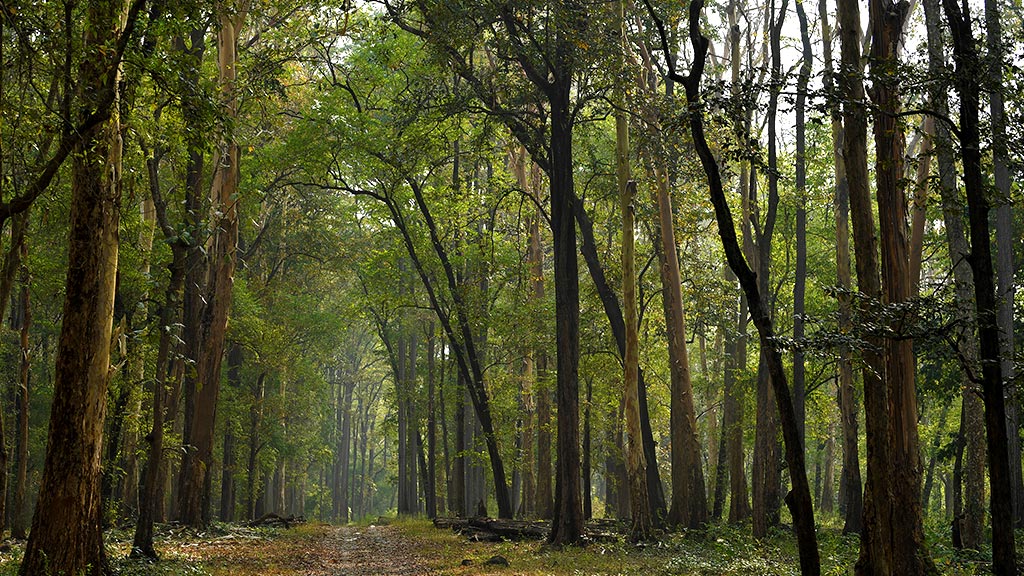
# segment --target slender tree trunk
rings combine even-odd
[[[756,276],[745,261],[738,242],[730,210],[723,189],[719,167],[705,136],[700,95],[700,83],[706,62],[709,40],[699,31],[703,0],[693,0],[689,6],[689,34],[694,53],[694,60],[689,76],[683,77],[670,70],[674,79],[683,83],[686,88],[686,98],[690,108],[689,125],[695,148],[707,178],[721,240],[730,266],[739,279],[751,309],[751,317],[759,333],[762,348],[767,351],[770,378],[776,394],[792,485],[792,489],[785,499],[791,512],[797,537],[801,571],[806,576],[818,576],[821,572],[812,502],[806,472],[804,457],[788,384],[780,353],[773,346],[774,330],[764,302],[758,289]],[[661,42],[668,44],[663,33]]]
[[[982,543],[984,523],[985,444],[984,429],[984,406],[970,375],[978,359],[978,352],[968,327],[972,324],[974,292],[973,275],[968,261],[969,251],[963,217],[963,206],[955,185],[954,162],[947,138],[938,147],[940,170],[939,184],[948,250],[953,269],[955,289],[956,312],[960,328],[955,338],[959,347],[958,354],[968,366],[962,366],[961,384],[963,392],[964,419],[962,423],[967,456],[964,501],[965,507],[961,533],[962,545],[967,548],[979,549]],[[946,108],[944,96],[941,102],[935,102],[941,109]]]
[[[942,408],[932,441],[930,450],[929,461],[925,477],[922,500],[923,506],[923,513],[927,516],[930,506],[932,489],[934,482],[935,470],[938,457],[937,453],[940,448],[942,440],[946,432],[945,430],[949,405],[947,402]]]
[[[586,382],[586,397],[584,407],[584,414],[581,467],[582,467],[582,475],[583,493],[582,497],[584,520],[587,521],[591,520],[593,516],[592,504],[592,473],[591,464],[592,460],[591,453],[591,419],[592,397],[592,378],[588,378]]]
[[[32,320],[30,292],[30,283],[31,279],[28,268],[28,248],[25,236],[30,217],[27,211],[14,218],[12,228],[11,251],[17,250],[20,254],[21,280],[20,357],[20,367],[16,401],[18,424],[16,448],[16,468],[13,507],[11,515],[11,536],[20,539],[26,539],[29,519],[26,500],[29,430],[29,393],[32,352],[30,347],[29,336]],[[5,447],[0,447],[0,470],[7,470],[7,456]],[[0,478],[0,498],[6,499],[7,490],[6,478]],[[3,419],[0,415],[0,444],[4,444]],[[0,523],[5,516],[3,507],[5,503],[0,505]],[[13,273],[14,262],[10,262]]]
[[[427,444],[426,467],[426,480],[424,484],[424,490],[426,502],[426,513],[428,518],[436,518],[438,514],[436,480],[436,425],[437,415],[435,403],[435,395],[436,383],[435,378],[436,356],[436,338],[434,325],[432,321],[428,326],[427,333],[427,391],[428,395],[427,402]]]
[[[455,429],[455,437],[454,442],[455,454],[453,460],[453,493],[451,498],[458,516],[467,518],[471,513],[466,507],[466,487],[467,483],[466,474],[465,452],[467,448],[465,420],[466,416],[465,406],[466,402],[464,388],[464,378],[460,370],[457,374],[457,396],[454,421]]]
[[[252,387],[253,393],[252,404],[250,410],[248,444],[247,475],[247,515],[250,520],[256,519],[259,496],[256,487],[261,472],[258,465],[258,456],[261,449],[260,432],[263,419],[263,409],[265,394],[265,383],[266,373],[260,373]]]
[[[813,67],[813,50],[808,29],[808,20],[802,2],[796,2],[796,11],[799,23],[802,48],[801,65],[798,78],[796,106],[796,186],[797,198],[796,221],[796,266],[793,293],[794,322],[793,327],[793,335],[796,346],[793,353],[793,382],[794,406],[801,437],[805,439],[805,398],[806,392],[804,354],[801,342],[805,335],[804,323],[807,267],[807,230],[806,139],[805,110],[807,94],[807,87]],[[826,491],[831,495],[831,487]]]
[[[350,447],[352,439],[352,402],[355,385],[354,381],[350,382],[346,381],[341,385],[343,389],[341,402],[342,418],[341,438],[340,442],[341,446],[340,469],[341,477],[340,482],[341,486],[340,513],[338,520],[342,523],[348,523],[351,519],[349,512],[351,503],[348,497],[350,482]]]
[[[995,232],[997,257],[996,261],[998,316],[1000,335],[1000,359],[1003,379],[1009,384],[1006,403],[1008,448],[1013,516],[1017,528],[1024,528],[1024,463],[1019,432],[1019,409],[1021,400],[1015,377],[1014,312],[1015,292],[1014,233],[1008,151],[1006,135],[1006,119],[1003,81],[1005,52],[999,4],[992,0],[985,0],[984,6],[989,68],[986,78],[990,97],[990,117],[992,157],[995,188],[999,198],[996,204]]]
[[[128,338],[127,374],[131,383],[130,409],[120,465],[124,472],[121,481],[121,495],[120,514],[133,516],[138,509],[138,490],[140,479],[138,462],[139,442],[139,432],[142,427],[142,392],[145,387],[145,355],[142,343],[144,338],[140,333]],[[156,217],[154,204],[150,195],[145,195],[140,204],[140,213],[142,225],[139,231],[139,248],[142,258],[139,269],[144,277],[149,277],[151,268],[150,257],[154,240]],[[134,327],[136,323],[148,322],[146,318],[149,314],[149,292],[147,289],[141,296],[137,309],[129,316],[143,319],[139,322],[133,321],[128,324],[134,333],[138,330]]]
[[[223,461],[221,485],[220,512],[220,519],[224,522],[233,522],[235,515],[236,492],[235,485],[235,474],[237,466],[237,458],[235,453],[237,440],[235,434],[234,425],[230,420],[225,428],[223,448]],[[241,370],[244,359],[242,347],[239,343],[233,342],[229,348],[227,357],[228,365],[227,377],[230,389],[241,392]]]
[[[173,257],[168,266],[169,278],[160,312],[158,329],[160,334],[157,352],[156,373],[152,386],[152,428],[146,439],[148,443],[147,459],[141,474],[143,480],[139,496],[139,511],[130,556],[156,558],[157,554],[153,545],[153,524],[161,514],[163,507],[163,482],[166,463],[163,457],[165,422],[174,420],[174,415],[168,409],[171,391],[167,387],[170,379],[174,378],[173,371],[177,361],[171,358],[172,337],[176,335],[172,327],[176,324],[181,312],[181,297],[185,276],[186,246],[180,242],[169,242]],[[157,218],[166,240],[173,238],[176,233],[169,223],[159,181],[159,155],[155,154],[146,159],[151,194]]]
[[[838,400],[842,433],[843,460],[840,509],[845,512],[843,534],[860,533],[862,528],[863,498],[861,487],[857,409],[850,346],[840,345],[838,349]],[[852,307],[850,295],[852,290],[849,236],[849,219],[850,205],[844,137],[843,116],[837,103],[830,110],[834,164],[837,280],[840,330],[852,331]],[[832,29],[829,24],[826,1],[819,0],[819,16],[822,31],[824,66],[824,84],[827,91],[833,91]]]
[[[628,120],[624,112],[618,111],[615,116],[616,132],[616,170],[622,231],[621,258],[623,274],[623,306],[626,335],[623,399],[625,407],[625,425],[626,433],[625,456],[632,513],[630,541],[644,541],[651,537],[652,522],[646,483],[645,461],[641,439],[638,382],[639,360],[639,329],[635,256],[635,210],[633,204],[636,194],[636,183],[630,179]],[[617,2],[617,9],[622,49],[627,51],[624,1]],[[620,90],[619,99],[624,106],[624,93]],[[627,59],[623,58],[621,64],[625,73]]]
[[[960,99],[960,150],[963,161],[965,194],[967,198],[971,243],[969,261],[974,278],[979,353],[982,372],[981,380],[988,453],[993,543],[993,573],[1003,575],[1017,574],[1014,543],[1012,475],[1010,469],[1003,382],[994,269],[992,259],[989,220],[991,204],[983,181],[979,111],[981,88],[979,77],[981,69],[971,23],[970,6],[965,2],[960,8],[954,0],[942,0],[951,32],[956,63],[957,87]]]

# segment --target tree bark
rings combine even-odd
[[[550,88],[551,120],[551,223],[553,231],[556,317],[557,383],[557,454],[552,529],[548,539],[554,545],[576,545],[583,537],[583,526],[580,479],[580,445],[578,371],[579,349],[579,298],[576,232],[573,205],[572,113],[570,107],[570,95],[572,83],[570,56],[572,50],[567,32],[563,31],[558,37],[555,58],[560,62],[554,66],[555,79]]]
[[[905,338],[886,338],[883,345],[885,367],[882,392],[870,398],[866,384],[868,432],[878,434],[886,426],[887,457],[882,461],[869,449],[869,493],[865,507],[865,532],[857,567],[858,574],[926,574],[935,570],[924,543],[921,508],[921,478],[915,382],[915,362],[912,339]],[[907,6],[884,0],[872,0],[869,4],[869,23],[871,30],[871,98],[874,104],[875,171],[882,269],[883,303],[897,306],[911,298],[906,196],[903,184],[904,134],[897,117],[901,107],[896,67],[898,63],[898,52]],[[900,335],[905,328],[897,322],[888,327]],[[886,493],[875,492],[884,482]],[[885,396],[884,406],[873,401]]]
[[[118,231],[121,197],[121,138],[116,95],[110,104],[111,120],[75,146],[71,176],[72,194],[66,287],[45,461],[38,500],[30,534],[19,573],[23,575],[54,573],[97,575],[110,571],[102,539],[100,488],[103,430],[110,365],[110,349],[118,249]],[[86,117],[93,111],[105,90],[118,91],[120,58],[108,45],[130,36],[138,8],[126,13],[125,2],[95,0],[88,5],[83,57],[78,71],[80,107],[77,116]]]
[[[960,148],[964,172],[964,186],[967,199],[971,242],[969,261],[974,279],[978,343],[982,372],[982,395],[984,400],[990,482],[990,513],[992,517],[993,551],[993,573],[1003,575],[1017,574],[1014,544],[1012,478],[1010,468],[1002,369],[995,281],[992,259],[989,220],[991,205],[985,188],[982,167],[979,111],[981,88],[979,78],[981,68],[972,28],[969,4],[965,2],[961,9],[954,0],[942,0],[953,41],[957,86],[960,99]]]
[[[209,303],[203,309],[197,342],[201,343],[196,360],[196,386],[191,392],[191,418],[184,437],[193,449],[186,453],[182,463],[179,499],[179,515],[182,522],[194,527],[203,527],[210,521],[210,475],[213,465],[213,438],[220,379],[220,370],[235,267],[238,230],[237,201],[240,149],[229,128],[218,146],[213,163],[215,167],[211,191],[211,218],[215,223],[210,244],[205,251],[210,255],[205,301]],[[218,81],[224,101],[222,105],[227,118],[235,118],[238,112],[235,91],[238,63],[237,42],[247,13],[243,8],[230,13],[225,7],[221,16],[218,34]]]
[[[0,297],[11,292],[15,273],[20,267],[22,287],[20,316],[20,366],[16,400],[18,423],[16,447],[16,476],[11,517],[11,537],[24,539],[27,535],[28,521],[25,498],[27,480],[29,385],[31,362],[31,351],[29,345],[29,331],[32,320],[29,284],[30,278],[27,265],[27,243],[25,239],[31,212],[27,210],[13,218],[10,248],[5,259]],[[7,473],[0,473],[0,524],[5,523],[8,486]],[[8,461],[3,416],[0,414],[0,471],[7,471]],[[1,325],[4,313],[0,313]]]
[[[1006,393],[1010,401],[1006,404],[1008,448],[1013,516],[1017,529],[1024,528],[1024,463],[1019,432],[1019,410],[1021,398],[1015,382],[1014,307],[1016,288],[1014,280],[1014,237],[1008,150],[1006,136],[1006,120],[1003,76],[1005,55],[999,4],[991,0],[985,0],[984,8],[989,67],[987,75],[987,87],[990,92],[990,117],[992,157],[995,189],[999,196],[996,206],[995,230],[997,255],[996,268],[998,278],[997,293],[1001,367],[1004,381],[1010,384]]]
[[[689,35],[694,54],[694,61],[688,76],[681,76],[671,69],[670,75],[685,86],[687,102],[690,106],[689,125],[694,144],[707,178],[720,236],[729,264],[738,278],[747,297],[752,319],[759,332],[762,348],[767,351],[768,366],[779,410],[793,490],[787,495],[786,500],[791,512],[797,537],[801,571],[806,576],[817,576],[821,573],[812,502],[806,472],[804,457],[787,380],[780,353],[773,346],[774,333],[772,323],[758,288],[756,276],[747,264],[739,246],[730,210],[723,189],[719,167],[705,136],[700,94],[700,83],[707,57],[709,40],[699,31],[703,0],[693,0],[689,6]],[[667,39],[663,24],[658,21],[662,45],[667,49]]]

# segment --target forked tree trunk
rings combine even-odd
[[[191,419],[185,435],[192,448],[185,456],[182,463],[179,499],[179,513],[181,522],[196,527],[204,526],[210,521],[210,476],[214,464],[213,457],[214,426],[219,393],[220,371],[235,267],[238,229],[237,207],[240,149],[229,129],[218,146],[213,163],[215,167],[211,191],[211,218],[214,223],[211,244],[207,249],[210,266],[205,299],[208,304],[203,310],[197,342],[201,343],[196,360],[196,388],[192,392]],[[231,12],[223,7],[218,34],[218,80],[224,101],[222,105],[228,118],[237,117],[237,102],[235,92],[238,62],[237,43],[246,14],[244,8]]]

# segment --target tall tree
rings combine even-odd
[[[814,517],[810,489],[807,479],[803,452],[789,388],[780,352],[773,344],[774,330],[765,302],[759,291],[756,275],[746,262],[739,245],[730,209],[725,196],[718,163],[706,139],[700,86],[707,60],[709,41],[700,28],[704,0],[692,0],[688,10],[689,37],[694,56],[689,74],[685,76],[678,73],[670,60],[669,76],[684,85],[689,108],[688,123],[695,148],[706,176],[718,226],[719,235],[730,267],[738,278],[748,301],[751,317],[759,333],[761,346],[768,351],[767,361],[779,411],[793,491],[785,499],[793,518],[797,537],[801,571],[806,576],[818,576],[821,572]],[[644,0],[648,10],[655,19],[662,45],[667,54],[668,37],[663,22],[655,15],[649,2]]]
[[[861,532],[863,508],[859,454],[858,421],[850,345],[840,344],[838,351],[838,373],[837,384],[843,442],[843,457],[842,480],[845,514],[843,533],[849,534]],[[830,107],[831,130],[833,153],[833,172],[835,180],[835,212],[837,277],[840,329],[849,332],[852,325],[852,304],[850,296],[852,291],[849,234],[849,214],[850,210],[849,187],[846,170],[843,117],[839,104]],[[833,33],[829,23],[827,6],[825,0],[819,0],[819,18],[821,23],[824,69],[823,81],[826,92],[835,91],[834,70],[832,54]]]
[[[233,133],[233,120],[238,114],[237,78],[238,66],[238,41],[248,8],[247,2],[240,5],[220,5],[217,37],[218,59],[218,79],[222,100],[221,105],[226,119],[214,157],[214,174],[210,194],[213,229],[211,243],[206,249],[210,261],[205,294],[197,341],[202,343],[197,350],[194,386],[190,391],[189,422],[185,432],[185,441],[190,447],[182,462],[179,498],[179,515],[182,522],[194,526],[204,526],[210,521],[210,486],[213,461],[213,440],[226,328],[237,254],[239,165],[242,153]]]
[[[1003,383],[995,276],[992,260],[989,220],[991,204],[984,186],[981,155],[980,116],[981,85],[978,78],[982,68],[975,41],[969,4],[965,2],[960,6],[953,0],[942,0],[952,37],[956,69],[957,92],[960,98],[959,121],[960,151],[963,159],[964,185],[967,199],[971,241],[969,261],[974,279],[978,342],[982,373],[981,382],[985,411],[985,425],[987,434],[993,543],[993,572],[1002,575],[1017,574],[1012,507],[1006,504],[1013,502]]]
[[[120,123],[117,110],[121,58],[130,40],[143,2],[134,2],[130,7],[120,0],[94,0],[86,6],[83,50],[85,54],[79,62],[76,118],[80,121],[97,114],[102,117],[97,127],[76,143],[71,177],[72,195],[67,274],[61,335],[57,351],[54,391],[43,476],[30,534],[19,574],[67,573],[105,574],[108,570],[101,525],[100,467],[107,385],[109,375],[121,191],[120,181],[121,163]]]
[[[915,362],[912,339],[906,338],[886,338],[882,346],[884,357],[883,379],[876,388],[865,380],[866,421],[869,437],[874,436],[876,450],[869,449],[868,467],[869,483],[865,504],[865,527],[857,570],[859,574],[924,574],[935,570],[924,544],[921,507],[921,473],[917,421],[917,399],[915,387]],[[872,0],[869,4],[869,22],[871,41],[871,97],[874,107],[875,173],[881,252],[882,303],[897,306],[909,300],[912,283],[909,274],[909,248],[907,234],[907,202],[903,183],[904,135],[898,119],[901,107],[897,69],[907,6],[886,0]],[[898,322],[888,327],[898,334],[905,330]],[[876,449],[885,443],[885,459]]]
[[[1006,130],[1004,67],[1006,51],[1002,29],[1000,5],[993,0],[985,0],[984,7],[988,66],[987,77],[990,96],[990,115],[993,176],[995,188],[1000,197],[996,205],[995,231],[997,256],[996,269],[998,279],[997,296],[999,305],[998,320],[1000,331],[1000,354],[1003,378],[1008,382],[1015,382],[1015,363],[1014,308],[1016,285],[1014,281],[1015,265],[1014,261],[1013,208],[1010,196],[1011,188]],[[1009,392],[1010,402],[1006,405],[1013,515],[1017,528],[1024,528],[1024,464],[1019,433],[1019,410],[1021,398],[1018,387],[1011,384]]]
[[[638,384],[639,358],[639,327],[636,280],[635,247],[635,209],[633,204],[636,194],[636,182],[631,179],[629,127],[626,114],[623,109],[625,92],[621,87],[617,93],[619,108],[615,113],[616,141],[615,160],[622,234],[621,249],[624,318],[626,331],[626,349],[624,358],[623,399],[625,408],[626,434],[625,455],[632,512],[630,539],[634,541],[643,541],[650,538],[652,522],[644,470],[647,464],[644,457],[641,437]],[[628,47],[626,40],[625,1],[621,0],[615,4],[623,55],[619,60],[621,72],[626,72]]]

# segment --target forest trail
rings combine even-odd
[[[201,558],[210,574],[256,574],[326,576],[362,576],[381,575],[408,576],[434,573],[429,560],[429,548],[405,534],[397,527],[384,525],[365,526],[321,526],[305,534],[262,542],[257,546],[248,545],[238,546],[224,540],[197,543],[191,554]]]

